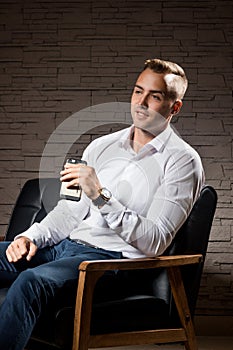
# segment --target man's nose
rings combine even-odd
[[[146,94],[142,94],[144,95],[141,95],[139,101],[139,105],[147,108],[148,106],[148,96]]]

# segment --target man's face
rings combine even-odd
[[[149,67],[140,74],[136,82],[131,99],[131,111],[133,122],[135,127],[146,131],[155,136],[166,128],[171,119],[172,115],[178,112],[182,104],[181,101],[177,101],[171,100],[168,96],[168,92],[164,74],[154,73]]]

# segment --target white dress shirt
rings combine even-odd
[[[104,249],[122,252],[124,257],[135,258],[161,255],[171,242],[177,231],[185,221],[193,205],[199,194],[204,181],[203,169],[200,158],[196,151],[176,134],[170,126],[135,153],[131,145],[130,138],[134,126],[96,139],[84,151],[83,158],[89,166],[94,167],[101,184],[112,192],[112,199],[100,209],[92,204],[91,200],[83,193],[80,202],[61,199],[54,209],[39,223],[35,223],[25,232],[20,234],[31,239],[39,248],[55,244],[68,237],[73,240],[79,240]]]

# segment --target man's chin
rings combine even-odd
[[[134,123],[135,128],[142,130],[145,133],[152,135],[154,137],[158,135],[165,130],[168,124],[167,123],[163,123],[159,125],[154,126],[150,126],[140,125],[140,123]]]

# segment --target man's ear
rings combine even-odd
[[[172,112],[171,110],[172,115],[179,113],[180,109],[181,109],[182,105],[183,104],[181,100],[176,100],[173,105],[172,108]]]

